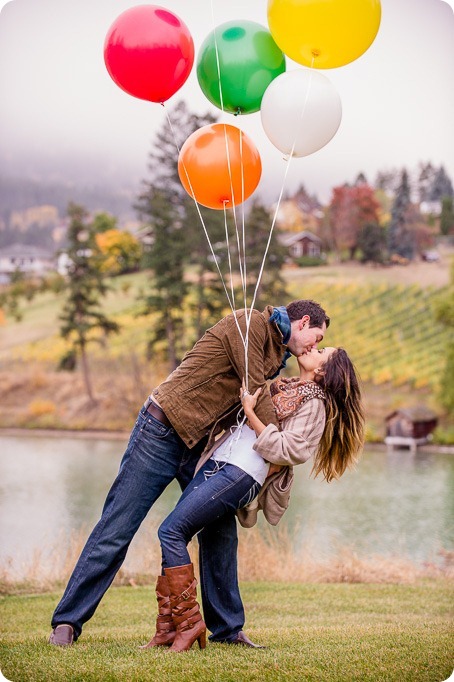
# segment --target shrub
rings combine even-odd
[[[53,401],[41,399],[35,399],[29,404],[28,409],[30,416],[35,417],[40,417],[46,415],[55,414],[57,409]]]
[[[326,264],[326,262],[323,258],[314,256],[302,256],[295,259],[296,264],[300,267],[307,267],[318,266]]]

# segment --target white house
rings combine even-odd
[[[32,274],[40,276],[52,270],[55,270],[55,261],[53,255],[44,249],[36,246],[25,245],[16,243],[0,249],[0,277],[4,280],[17,270],[30,275]]]

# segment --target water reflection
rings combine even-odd
[[[434,560],[439,548],[453,549],[452,533],[454,516],[454,456],[396,451],[388,455],[384,450],[369,448],[355,472],[349,472],[338,482],[331,483],[310,479],[310,465],[297,467],[291,505],[283,520],[293,535],[296,549],[305,543],[321,556],[336,553],[340,547],[349,546],[362,555],[378,554],[406,556],[418,561]],[[36,548],[53,546],[63,531],[66,535],[83,527],[91,528],[99,517],[106,494],[116,474],[126,441],[32,437],[0,437],[0,560],[13,556],[15,564],[28,559]],[[168,513],[179,497],[178,485],[173,482],[158,501],[143,526],[153,526]]]
[[[347,472],[340,481],[329,484],[308,479],[309,469],[302,467],[296,470],[298,484],[292,499],[292,510],[289,521],[294,522],[297,513],[301,521],[300,541],[316,538],[318,549],[330,553],[338,546],[350,546],[363,555],[371,553],[406,556],[419,561],[433,559],[440,547],[452,547],[454,472],[454,459],[448,455],[419,453],[413,456],[406,451],[399,451],[389,455],[384,451],[370,448],[365,454],[355,472]]]

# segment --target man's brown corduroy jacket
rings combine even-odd
[[[241,405],[239,398],[242,379],[245,375],[245,353],[243,343],[233,314],[229,314],[208,330],[183,359],[179,367],[161,384],[152,391],[152,396],[156,399],[177,432],[187,446],[191,448],[209,433],[213,437],[233,422]],[[280,368],[286,349],[281,332],[274,322],[268,322],[274,307],[269,306],[262,312],[252,311],[248,341],[248,389],[253,392],[259,387],[263,387],[256,408],[257,414],[264,424],[278,423],[266,383]],[[245,336],[246,323],[244,310],[236,313],[239,326]]]

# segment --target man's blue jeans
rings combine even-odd
[[[101,517],[88,539],[71,576],[63,596],[53,615],[52,628],[63,623],[72,624],[76,638],[80,635],[84,623],[90,619],[123,562],[130,543],[149,510],[171,481],[176,478],[183,490],[191,480],[202,448],[188,449],[175,431],[159,422],[142,407],[132,432],[116,478],[107,496]],[[201,589],[205,620],[214,640],[232,640],[244,625],[244,613],[237,581],[237,531],[235,519],[229,519],[225,524],[221,518],[219,525],[199,535],[200,553]]]

